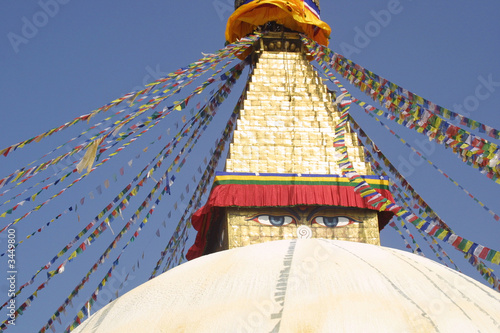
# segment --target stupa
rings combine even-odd
[[[131,291],[103,308],[77,328],[75,332],[423,332],[500,331],[500,296],[492,290],[465,276],[419,256],[380,246],[379,232],[393,215],[389,212],[382,212],[366,204],[343,175],[337,163],[339,158],[334,148],[335,127],[340,118],[339,105],[343,99],[324,85],[312,66],[300,38],[301,33],[322,44],[327,44],[331,28],[320,19],[319,0],[236,0],[234,13],[228,21],[226,39],[231,42],[256,30],[264,33],[250,55],[254,66],[224,172],[217,173],[208,202],[192,217],[197,237],[187,256],[191,261],[173,269]],[[392,199],[387,180],[373,174],[355,134],[348,129],[345,142],[355,170],[383,196]]]
[[[194,217],[193,225],[199,232],[195,244],[186,255],[190,260],[204,254],[269,241],[302,237],[312,237],[361,242],[380,245],[379,232],[392,217],[392,213],[374,211],[354,190],[354,186],[342,174],[337,162],[339,158],[334,145],[335,129],[340,117],[336,93],[328,89],[309,61],[299,33],[310,34],[311,38],[327,43],[330,28],[319,19],[319,1],[235,1],[236,10],[228,22],[226,37],[229,41],[258,29],[265,33],[253,50],[253,71],[230,149],[225,172],[217,174],[213,190],[207,203]],[[364,161],[365,151],[349,128],[345,140],[355,170],[386,197],[391,199],[387,180],[373,175],[369,164]]]

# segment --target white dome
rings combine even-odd
[[[270,242],[226,251],[208,255],[184,264],[136,288],[100,310],[73,332],[328,332],[500,332],[500,295],[470,278],[427,259],[408,253],[388,248],[358,243],[316,239],[306,239]]]

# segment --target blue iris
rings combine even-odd
[[[283,226],[283,225],[285,221],[285,217],[283,216],[269,216],[269,222],[274,226]]]
[[[325,225],[325,226],[330,227],[336,227],[339,223],[339,217],[323,217],[323,221]]]

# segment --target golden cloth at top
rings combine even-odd
[[[239,7],[231,16],[228,20],[226,30],[226,40],[231,43],[247,35],[255,30],[257,26],[263,25],[272,21],[281,24],[290,29],[304,33],[317,42],[323,45],[327,46],[329,42],[329,38],[331,31],[329,25],[322,21],[316,15],[309,7],[304,4],[304,0],[255,0]]]

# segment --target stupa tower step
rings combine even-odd
[[[251,81],[238,122],[225,171],[232,172],[280,173],[327,174],[342,174],[337,165],[337,155],[333,146],[334,130],[341,114],[332,101],[334,95],[327,87],[309,62],[305,53],[301,52],[275,51],[263,50],[259,54],[251,77]],[[356,134],[350,133],[346,137],[346,145],[355,168],[360,174],[371,175],[372,171],[364,159],[363,147],[358,144]]]

